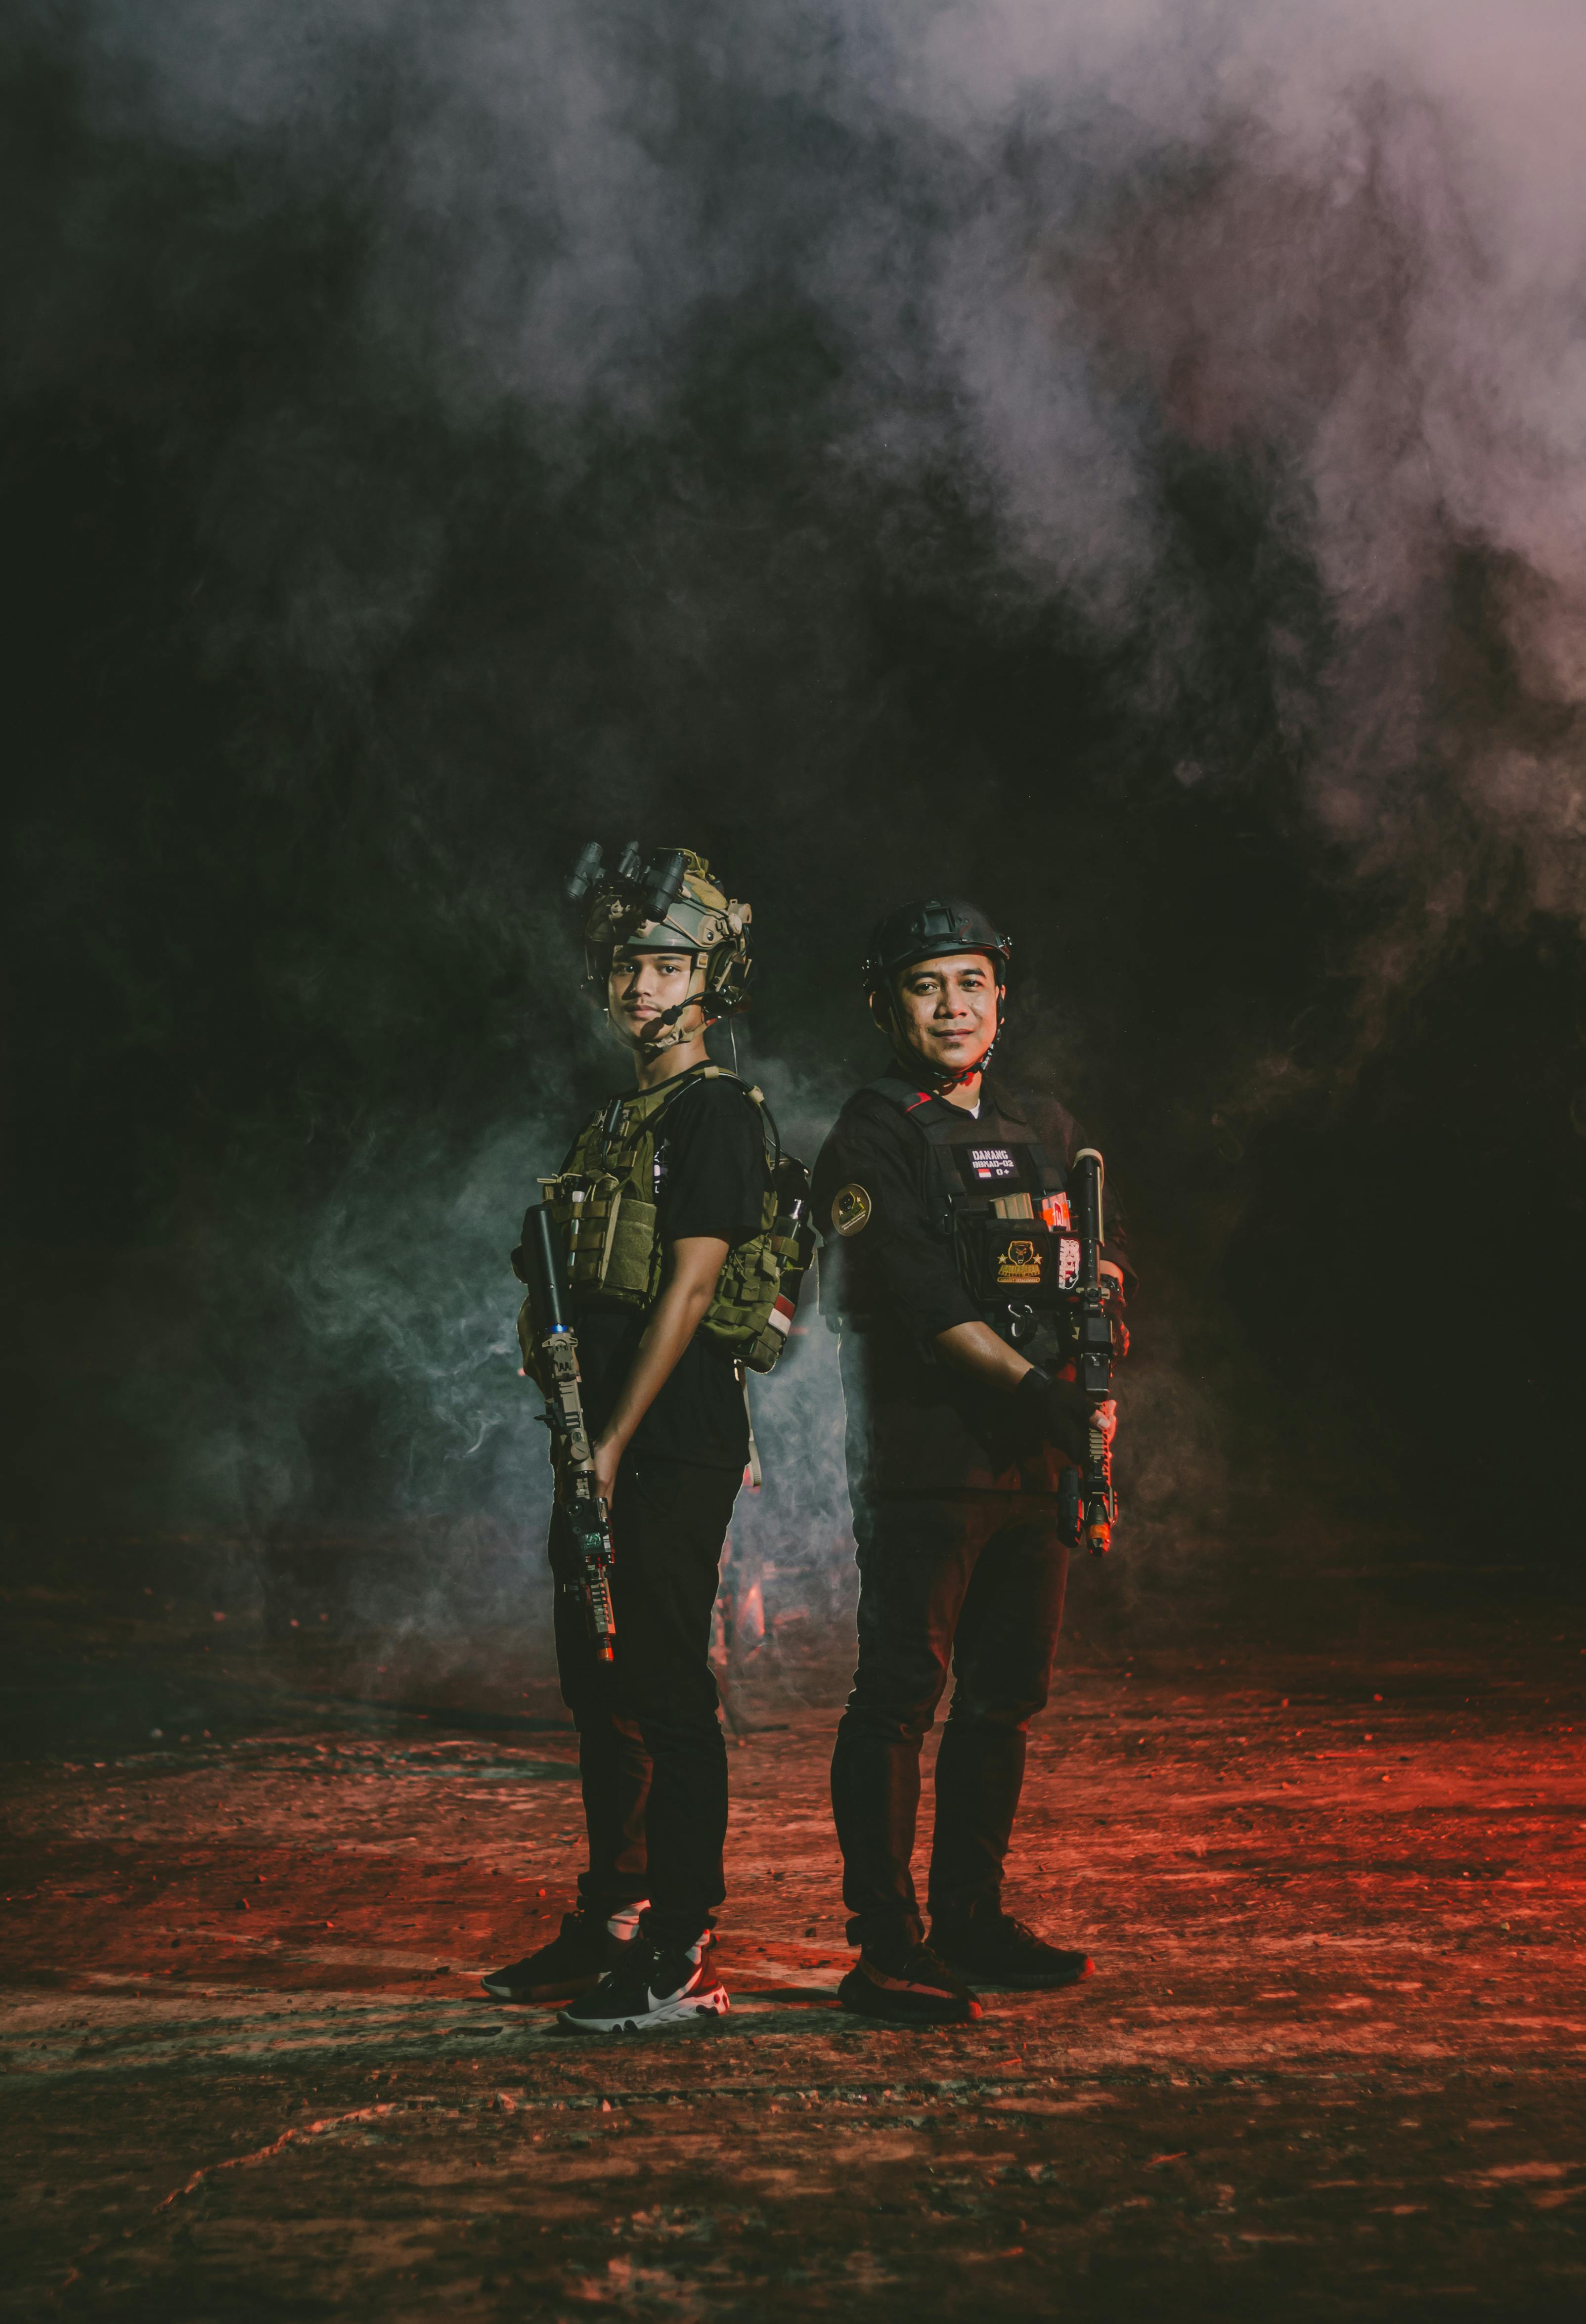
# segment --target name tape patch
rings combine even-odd
[[[1030,1184],[1022,1150],[998,1145],[963,1145],[954,1149],[961,1176],[971,1190]]]
[[[977,1180],[1004,1180],[1016,1178],[1021,1174],[1011,1150],[1002,1147],[971,1147],[969,1150],[971,1165]]]

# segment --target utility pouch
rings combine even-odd
[[[575,1294],[599,1295],[638,1305],[648,1304],[659,1286],[659,1254],[656,1233],[656,1204],[643,1196],[632,1181],[612,1172],[571,1170],[541,1181],[544,1197],[567,1252],[567,1285]]]
[[[761,1374],[770,1371],[785,1349],[804,1277],[812,1261],[816,1240],[807,1214],[810,1176],[803,1164],[786,1155],[779,1157],[762,1200],[760,1234],[729,1251],[711,1307],[702,1321],[701,1331],[728,1348],[750,1370]]]
[[[1039,1219],[1001,1218],[991,1213],[958,1213],[954,1219],[954,1238],[961,1277],[972,1298],[985,1305],[1014,1305],[1036,1308],[1055,1308],[1063,1305],[1079,1279],[1081,1256],[1078,1238],[1051,1230]]]
[[[637,1308],[649,1305],[659,1287],[660,1256],[655,1231],[656,1206],[641,1195],[633,1184],[611,1172],[568,1169],[540,1182],[555,1239],[563,1256],[562,1285],[573,1297],[600,1296]],[[532,1286],[517,1321],[526,1374],[546,1393],[552,1392],[541,1374],[541,1346],[549,1319],[538,1314]],[[514,1251],[514,1271],[527,1280]]]

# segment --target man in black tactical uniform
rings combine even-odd
[[[1010,943],[974,906],[934,897],[899,908],[877,926],[864,966],[872,1015],[895,1051],[886,1074],[849,1099],[816,1165],[812,1208],[822,1235],[821,1306],[840,1342],[860,1583],[858,1667],[833,1757],[832,1785],[850,1938],[862,1952],[840,1988],[844,2006],[883,2018],[949,2022],[980,2015],[972,1978],[1028,1990],[1070,1985],[1091,1970],[1086,1955],[1050,1945],[1001,1909],[1002,1868],[1022,1784],[1028,1720],[1046,1703],[1065,1585],[1068,1549],[1059,1521],[1059,1474],[1084,1458],[1093,1406],[1073,1381],[1056,1313],[1028,1290],[1030,1240],[1007,1245],[991,1284],[974,1254],[980,1222],[1030,1221],[1031,1234],[1069,1224],[1064,1173],[1085,1142],[1061,1105],[1014,1094],[985,1074],[1001,1027]],[[927,1945],[909,1868],[919,1800],[921,1745],[945,1687],[950,1657],[956,1684],[937,1759]],[[1110,1243],[1102,1261],[1114,1314],[1121,1307],[1122,1254]],[[1109,1439],[1116,1416],[1110,1402],[1099,1413]]]
[[[700,857],[684,854],[681,892],[651,920],[616,886],[597,890],[588,929],[592,979],[604,993],[608,1021],[632,1055],[638,1093],[613,1099],[586,1125],[554,1189],[621,1185],[622,1201],[609,1203],[610,1232],[569,1239],[593,1246],[600,1262],[582,1288],[588,1252],[573,1265],[571,1298],[598,1489],[612,1509],[615,1663],[599,1659],[576,1595],[576,1561],[559,1507],[549,1536],[559,1681],[576,1725],[589,1851],[576,1904],[552,1943],[484,1979],[486,1991],[506,2001],[568,2001],[561,2020],[580,2032],[630,2030],[726,2012],[727,1997],[710,1963],[712,1916],[724,1897],[723,1853],[728,1811],[727,1762],[707,1654],[722,1547],[749,1452],[747,1405],[731,1350],[711,1331],[721,1312],[724,1262],[761,1231],[767,1168],[759,1107],[741,1082],[710,1064],[705,1029],[742,1000],[747,978],[747,907],[729,902]]]

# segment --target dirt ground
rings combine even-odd
[[[829,1636],[742,1682],[722,1966],[734,2006],[724,2025],[606,2043],[561,2035],[550,2012],[491,2004],[477,1977],[555,1930],[580,1863],[573,1745],[533,1637],[404,1649],[211,1606],[130,1554],[114,1581],[40,1584],[13,1598],[4,1996],[5,2266],[13,2314],[143,2318],[877,2318],[1571,2317],[1586,2313],[1586,2004],[1581,1997],[1586,1618],[1579,1606],[1446,1601],[1434,1575],[1406,1594],[1345,1579],[1318,1600],[1156,1623],[1144,1642],[1077,1586],[1055,1702],[1036,1726],[1010,1885],[1016,1908],[1097,1961],[1083,1987],[1046,1999],[993,1993],[974,2027],[907,2034],[844,2018],[833,1999],[847,1955],[825,1787],[844,1646]]]

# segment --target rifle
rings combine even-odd
[[[1095,1148],[1085,1148],[1076,1156],[1069,1177],[1074,1198],[1074,1223],[1080,1246],[1078,1276],[1070,1301],[1078,1383],[1095,1406],[1110,1397],[1115,1350],[1114,1328],[1101,1276],[1101,1249],[1103,1238],[1102,1189],[1104,1183],[1104,1159]],[[1082,1536],[1093,1557],[1108,1553],[1117,1515],[1110,1443],[1093,1418],[1083,1476],[1074,1476],[1072,1525],[1075,1545]]]
[[[539,1344],[555,1392],[546,1391],[546,1421],[552,1433],[558,1502],[582,1563],[581,1581],[566,1585],[582,1597],[595,1654],[602,1662],[613,1663],[615,1632],[611,1591],[613,1548],[608,1506],[596,1491],[592,1451],[584,1414],[576,1333],[566,1319],[562,1305],[562,1258],[550,1209],[543,1204],[530,1207],[525,1215],[522,1248],[537,1320],[544,1326]]]

